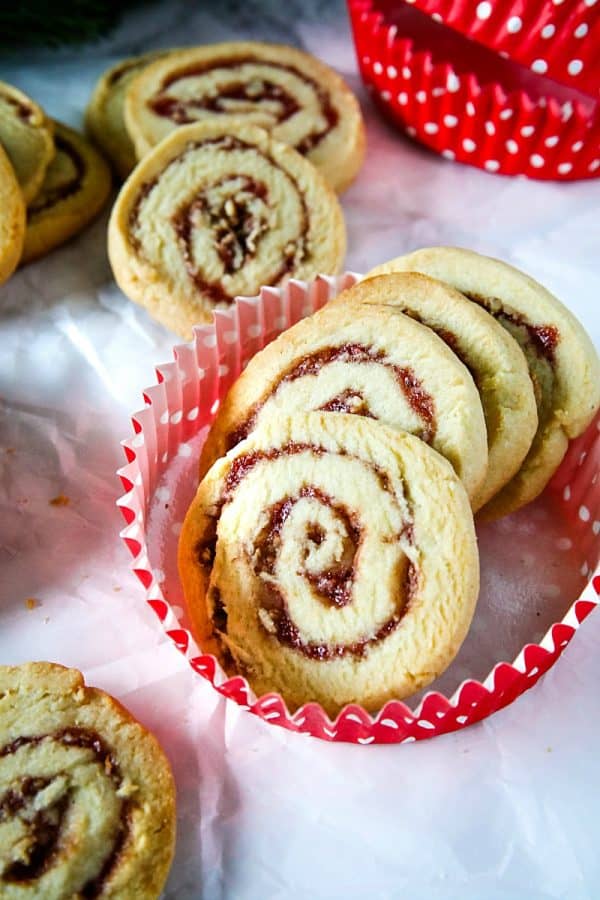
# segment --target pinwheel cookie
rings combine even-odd
[[[255,356],[232,386],[217,415],[201,456],[201,472],[267,419],[310,410],[350,413],[379,421],[394,428],[409,431],[431,445],[449,460],[471,496],[475,494],[485,477],[487,465],[486,429],[480,398],[472,378],[466,368],[435,333],[394,309],[347,302],[328,306],[296,324]]]
[[[27,209],[27,226],[22,261],[26,263],[43,255],[64,242],[84,228],[100,211],[107,201],[111,188],[110,172],[106,163],[93,147],[79,133],[56,121],[54,138],[56,149],[56,155],[48,167],[41,189]]]
[[[41,186],[46,169],[55,153],[52,135],[52,123],[46,117],[42,109],[22,92],[4,82],[0,82],[0,143],[4,148],[14,169],[24,197],[27,203],[33,199]]]
[[[276,285],[290,277],[309,278],[320,272],[337,272],[345,255],[345,224],[337,198],[316,169],[292,148],[271,138],[265,131],[250,125],[240,125],[231,132],[222,122],[213,120],[181,127],[162,142],[138,166],[124,186],[113,209],[109,229],[109,254],[116,280],[126,295],[146,307],[154,317],[186,338],[191,336],[193,324],[209,321],[214,307],[228,305],[237,294],[255,294],[262,285]]]
[[[22,252],[25,229],[25,202],[12,166],[0,143],[0,285],[12,274],[18,263]]]
[[[486,424],[488,447],[488,467],[485,479],[472,499],[472,508],[477,510],[499,491],[517,472],[530,447],[537,428],[537,411],[533,386],[524,354],[512,337],[492,316],[457,291],[438,281],[416,273],[398,273],[368,278],[339,296],[335,303],[357,302],[370,305],[383,305],[397,309],[430,328],[448,345],[469,370],[479,391]]]
[[[405,697],[432,681],[453,659],[470,626],[478,592],[479,569],[472,515],[464,488],[447,462],[421,440],[358,416],[300,412],[291,418],[272,418],[215,465],[200,485],[185,520],[179,543],[179,565],[187,606],[197,640],[204,651],[217,653],[227,670],[242,673],[258,695],[274,690],[282,694],[291,710],[309,701],[318,701],[332,717],[346,704],[354,701],[374,711],[390,699]]]
[[[275,138],[291,145],[318,167],[331,185],[340,192],[353,180],[363,161],[365,144],[364,127],[358,102],[341,77],[318,59],[295,48],[255,42],[217,44],[175,52],[147,67],[132,83],[126,95],[125,120],[139,159],[177,126],[208,118],[217,118],[225,128],[236,119],[265,128]]]
[[[371,274],[399,271],[417,271],[445,281],[492,314],[517,341],[525,353],[536,394],[539,424],[531,448],[517,474],[482,510],[483,517],[494,518],[516,510],[540,494],[563,458],[570,440],[583,432],[592,420],[600,404],[600,367],[597,355],[587,334],[572,313],[553,295],[533,279],[505,263],[459,248],[438,247],[420,250],[377,267]]]
[[[104,692],[85,686],[80,672],[49,663],[31,663],[19,666],[0,666],[0,894],[4,900],[55,900],[99,897],[117,900],[156,900],[162,889],[172,860],[175,832],[175,793],[170,767],[158,743],[120,704]]]
[[[133,143],[126,129],[124,118],[124,106],[126,92],[131,83],[147,65],[165,55],[167,51],[163,52],[159,51],[124,60],[112,67],[103,74],[97,83],[86,112],[86,129],[96,145],[101,149],[113,165],[118,175],[124,180],[136,165],[137,160]]]

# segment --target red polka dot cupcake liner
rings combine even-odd
[[[213,325],[196,328],[193,342],[175,347],[173,361],[157,367],[157,382],[143,392],[145,407],[132,416],[133,434],[122,442],[127,462],[118,472],[124,492],[117,502],[126,522],[120,534],[133,558],[132,566],[158,623],[198,676],[208,681],[219,694],[268,723],[328,741],[368,744],[412,742],[464,728],[505,707],[533,685],[555,663],[582,622],[597,605],[600,592],[599,546],[600,520],[600,418],[572,447],[544,496],[519,513],[497,523],[478,527],[482,580],[478,608],[468,636],[455,661],[425,694],[410,702],[390,701],[374,716],[358,705],[349,705],[332,721],[316,702],[291,712],[277,693],[256,697],[243,676],[227,677],[214,656],[201,652],[190,632],[177,571],[177,545],[181,524],[196,489],[199,454],[209,427],[226,392],[253,354],[302,317],[311,314],[360,277],[347,273],[338,277],[320,276],[310,282],[291,281],[281,289],[263,288],[257,297],[236,299],[229,310],[216,312]]]
[[[569,180],[591,178],[600,176],[600,105],[590,96],[532,72],[440,24],[413,7],[395,3],[380,7],[384,0],[349,0],[348,4],[360,72],[378,107],[410,136],[447,158],[503,175],[521,175],[540,180]]]
[[[520,0],[498,3],[491,0],[405,0],[438,21],[525,66],[535,73],[541,74],[596,97],[600,97],[600,0],[528,0],[527,4]]]

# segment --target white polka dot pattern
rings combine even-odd
[[[491,0],[449,0],[442,4],[437,0],[411,0],[419,9],[464,35],[474,39],[501,55],[529,68],[535,73],[543,74],[600,98],[600,54],[597,49],[600,44],[600,16],[597,11],[597,0],[526,0],[507,0],[506,4]]]
[[[383,25],[374,13],[361,13],[354,16],[355,31],[358,24],[363,28],[359,56],[363,78],[385,107],[386,113],[400,123],[405,134],[425,144],[446,158],[476,166],[490,173],[505,175],[524,175],[533,179],[558,180],[597,177],[600,173],[600,113],[597,129],[590,129],[587,109],[569,101],[559,104],[551,98],[542,97],[534,104],[526,104],[519,93],[506,95],[496,84],[478,83],[475,74],[457,74],[444,63],[437,63],[429,52],[415,50],[405,37],[400,38],[392,26]],[[510,16],[496,4],[481,0],[476,18],[482,29],[502,26],[504,34],[514,41],[523,37],[531,20],[514,1],[507,8],[515,10]],[[551,55],[546,49],[528,59],[528,67],[549,76]],[[473,0],[448,0],[464,10]],[[349,0],[350,13],[361,6],[361,0]],[[579,52],[564,63],[583,61],[584,54]],[[415,0],[415,6],[426,8],[430,0]],[[586,41],[575,37],[580,48]]]

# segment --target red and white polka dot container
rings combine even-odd
[[[347,0],[360,72],[377,105],[410,136],[446,157],[502,175],[521,175],[542,180],[569,180],[600,177],[600,103],[591,96],[531,71],[439,23],[415,8],[393,0]]]
[[[277,693],[256,698],[242,677],[227,678],[215,658],[198,649],[188,629],[176,564],[178,533],[196,488],[199,450],[224,394],[252,355],[281,332],[355,282],[358,276],[349,273],[338,277],[320,276],[310,283],[292,281],[282,289],[264,288],[256,298],[238,298],[229,310],[216,312],[214,325],[196,328],[194,342],[175,347],[174,361],[157,367],[157,382],[144,392],[145,407],[132,416],[134,434],[123,442],[127,463],[119,472],[125,494],[117,501],[127,524],[120,534],[133,556],[133,570],[143,585],[147,601],[171,641],[185,656],[193,670],[221,694],[271,724],[327,740],[367,744],[410,742],[456,730],[489,716],[528,689],[556,662],[580,624],[597,604],[600,591],[599,547],[600,519],[600,419],[572,447],[544,497],[515,515],[478,529],[482,579],[480,599],[471,630],[456,660],[424,696],[415,698],[414,703],[390,702],[375,716],[356,705],[346,707],[334,722],[313,702],[291,714]]]
[[[489,0],[405,0],[444,24],[527,67],[536,73],[544,75],[596,97],[600,97],[600,0],[524,0],[510,0],[500,3]]]

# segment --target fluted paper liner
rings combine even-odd
[[[518,88],[508,91],[493,81],[483,81],[475,70],[457,72],[449,55],[442,50],[417,50],[412,40],[399,36],[397,27],[389,23],[378,9],[376,0],[349,0],[348,4],[360,72],[376,103],[391,120],[400,125],[407,134],[447,158],[478,167],[497,175],[521,175],[540,180],[573,180],[600,177],[600,103],[564,99],[568,92],[536,96],[529,90]],[[463,68],[470,60],[460,59]]]
[[[463,34],[539,73],[595,96],[600,97],[600,4],[595,0],[526,0],[510,0],[500,3],[483,0],[405,0],[410,4]]]
[[[415,706],[392,700],[375,716],[356,705],[347,706],[333,722],[319,705],[310,702],[292,715],[279,695],[273,693],[256,698],[243,677],[227,678],[215,657],[201,652],[188,629],[175,561],[180,526],[196,488],[199,451],[219,403],[250,357],[278,334],[358,280],[359,276],[349,273],[337,277],[320,276],[308,283],[292,280],[284,288],[263,288],[257,297],[236,299],[229,310],[216,312],[213,325],[196,328],[193,342],[175,347],[174,360],[157,368],[157,383],[143,391],[146,406],[132,416],[134,435],[122,442],[128,463],[118,471],[126,494],[117,501],[127,524],[120,534],[133,557],[133,570],[144,587],[146,598],[171,641],[185,655],[194,671],[209,681],[218,692],[270,723],[327,740],[368,744],[409,742],[453,731],[480,720],[508,704],[530,687],[554,664],[581,623],[598,603],[600,571],[597,567],[600,524],[600,418],[573,444],[543,498],[512,517],[478,528],[482,570],[482,591],[472,628],[456,660]],[[503,661],[503,649],[512,645],[515,653],[522,646],[513,662]]]

